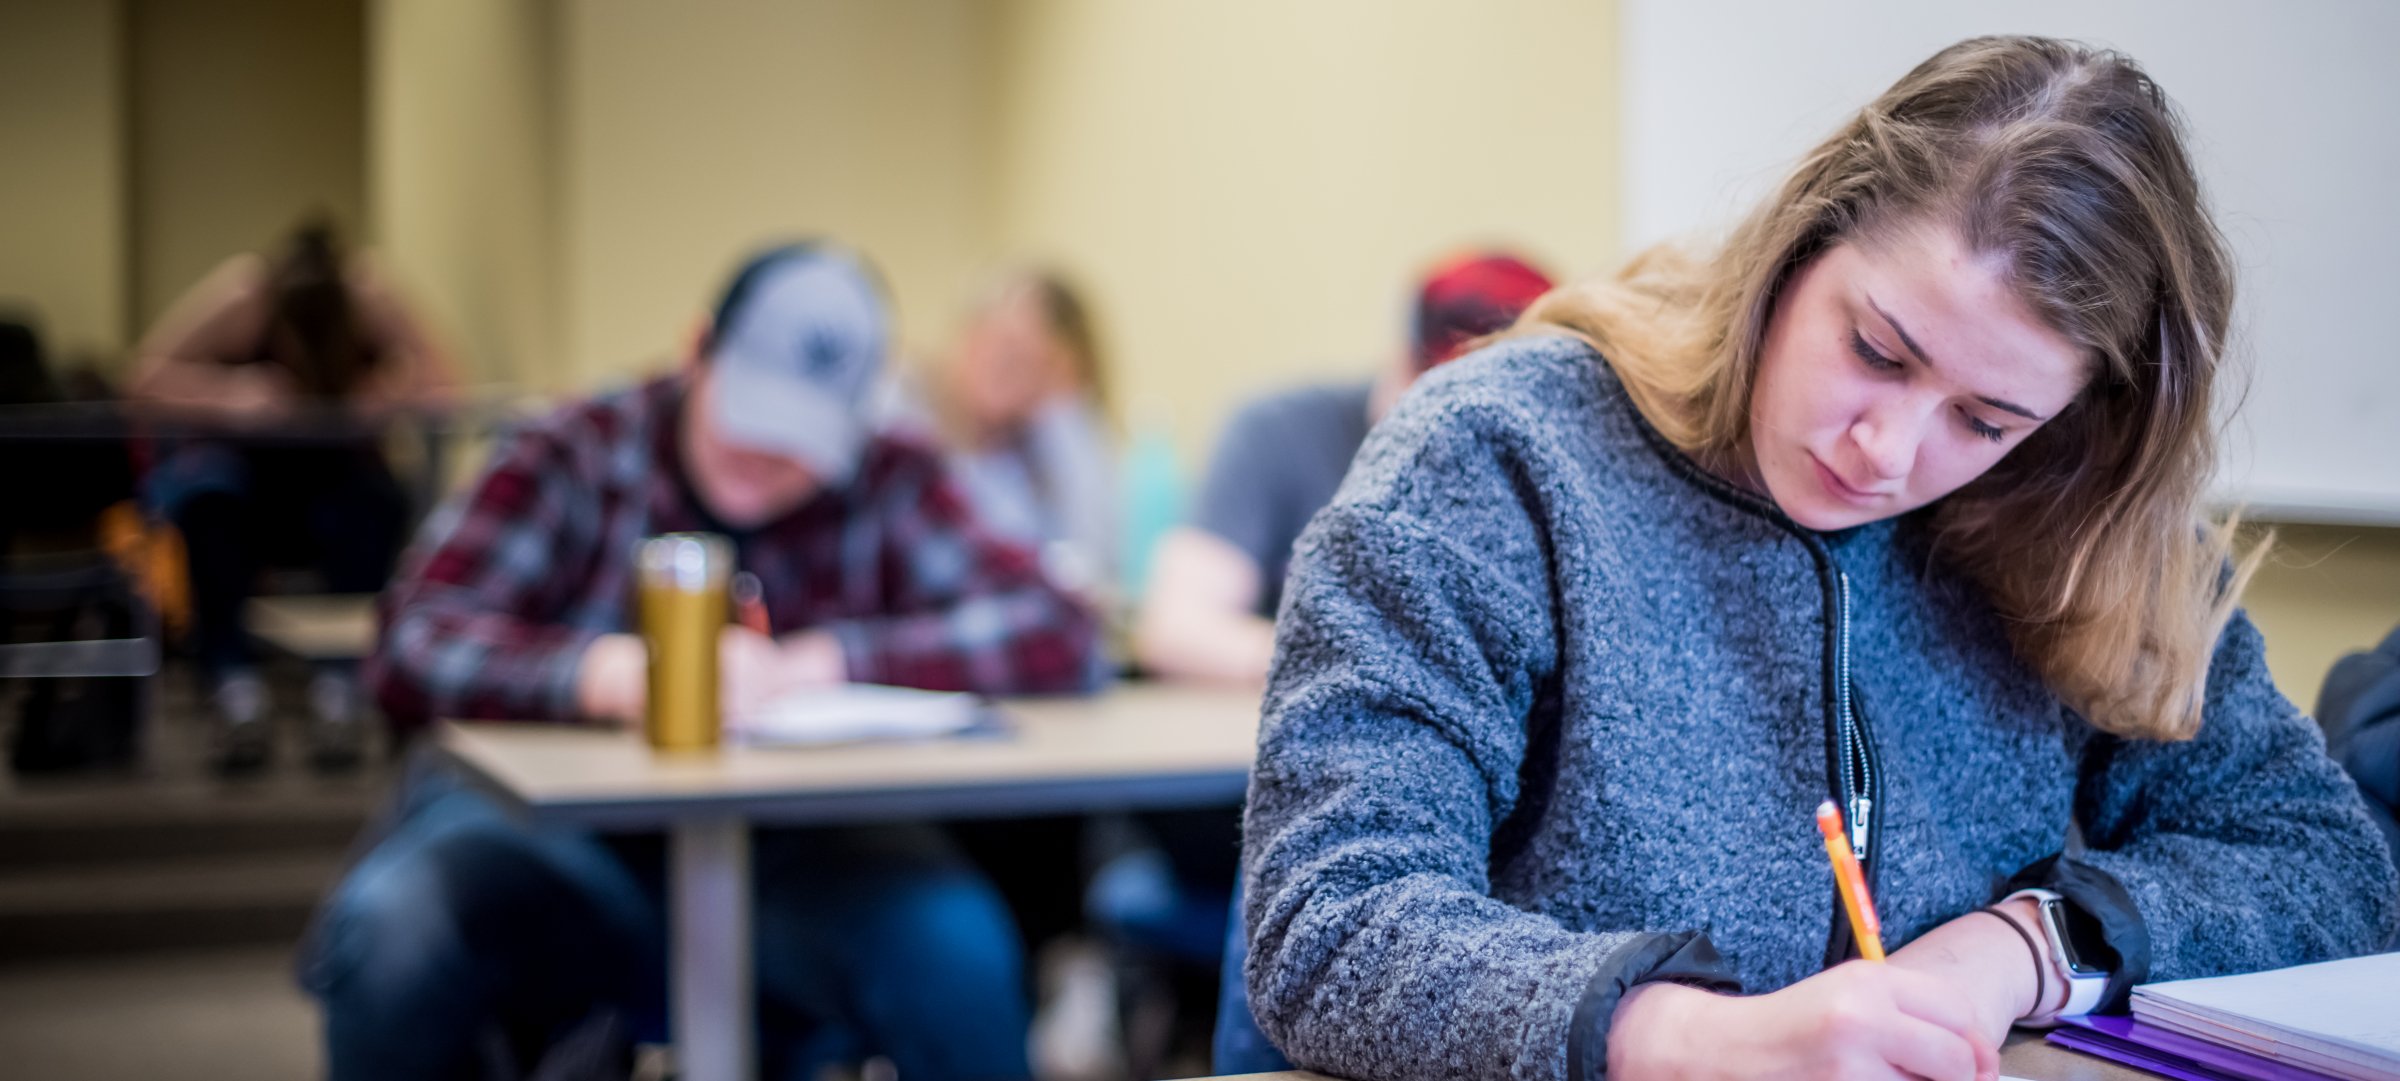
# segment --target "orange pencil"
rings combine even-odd
[[[1846,838],[1840,813],[1834,801],[1826,800],[1818,808],[1816,818],[1851,925],[1862,957],[1871,961],[1882,961],[1886,956],[1880,940],[1880,925],[1861,867]]]

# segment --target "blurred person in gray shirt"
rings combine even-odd
[[[1548,276],[1513,255],[1489,252],[1454,256],[1431,268],[1416,292],[1410,348],[1371,380],[1296,387],[1254,400],[1237,412],[1222,436],[1189,522],[1161,539],[1135,629],[1134,651],[1141,666],[1159,677],[1236,685],[1263,685],[1272,651],[1273,621],[1293,543],[1317,511],[1330,502],[1369,430],[1422,374],[1460,354],[1480,338],[1504,329],[1552,284]]]

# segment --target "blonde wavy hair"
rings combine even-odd
[[[1922,63],[1805,157],[1787,180],[1710,254],[1663,246],[1636,257],[1614,278],[1557,289],[1531,308],[1512,333],[1570,333],[1595,345],[1619,375],[1639,411],[1673,444],[1719,474],[1738,475],[1748,458],[1749,397],[1776,294],[1801,266],[1833,244],[1925,225],[1951,228],[1971,253],[1995,256],[2029,309],[2091,358],[2092,377],[2077,399],[1987,473],[1922,511],[1939,558],[1978,584],[2005,619],[2016,651],[2067,704],[2103,730],[2132,738],[2185,739],[2198,731],[2208,664],[2240,590],[2265,549],[2233,559],[2233,521],[2208,526],[2200,500],[2214,461],[2211,391],[2226,352],[2234,276],[2226,243],[2205,207],[2174,106],[2131,58],[2071,42],[2033,37],[1983,37],[1957,43]]]

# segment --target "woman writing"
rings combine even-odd
[[[2379,948],[2395,930],[2393,867],[2313,728],[2270,684],[2258,633],[2232,606],[2249,567],[2202,518],[2213,378],[2225,352],[2233,273],[2163,94],[2128,58],[2042,38],[1963,41],[1923,63],[1826,141],[1710,257],[1645,256],[1617,280],[1554,291],[1503,342],[1429,377],[1370,438],[1336,502],[1314,522],[1291,571],[1250,796],[1244,857],[1250,1006],[1296,1064],[1357,1078],[1991,1077],[2008,1027],[2122,1004],[2132,983],[2296,964]],[[1891,959],[1858,963],[1811,817],[1830,797],[1867,864]]]

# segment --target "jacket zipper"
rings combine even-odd
[[[1837,591],[1835,616],[1837,623],[1834,691],[1836,716],[1843,738],[1845,813],[1852,847],[1863,865],[1871,867],[1872,813],[1880,787],[1874,748],[1866,732],[1864,718],[1854,702],[1849,657],[1850,596],[1847,573],[1835,568]]]
[[[1879,758],[1851,678],[1850,647],[1851,608],[1847,576],[1817,539],[1798,532],[1831,580],[1828,615],[1833,624],[1829,638],[1831,691],[1830,716],[1826,718],[1828,745],[1836,764],[1828,783],[1836,800],[1843,808],[1849,839],[1867,880],[1870,896],[1877,891],[1876,814],[1881,782]],[[1833,902],[1824,964],[1829,967],[1857,954],[1858,948],[1836,892]]]

